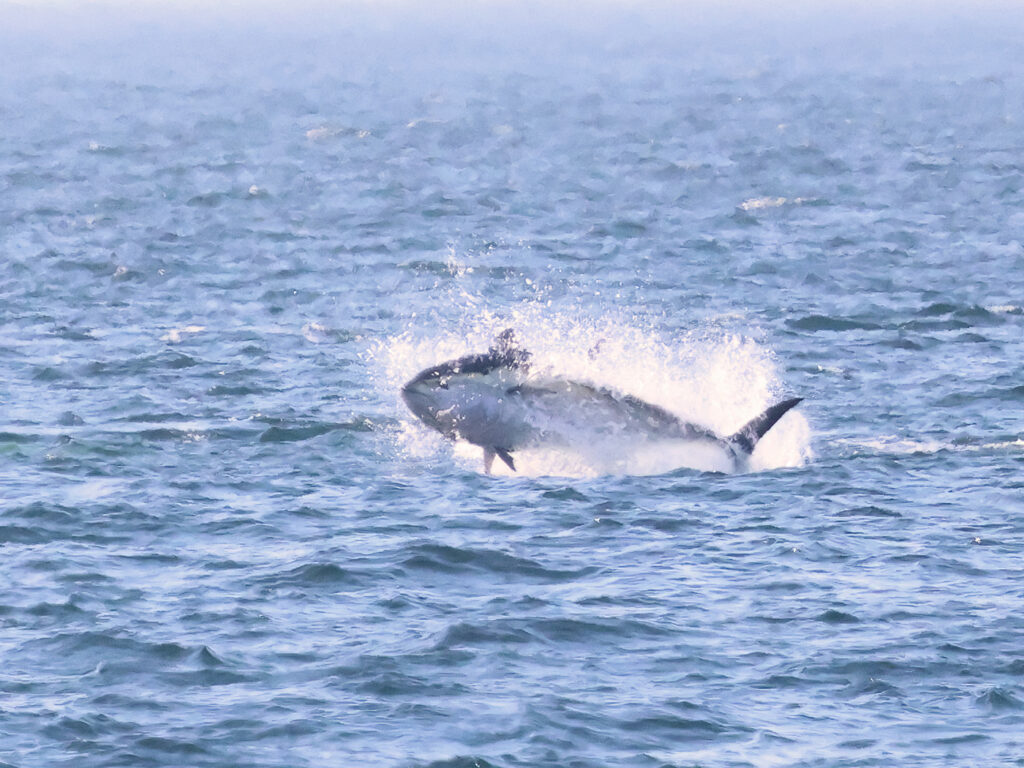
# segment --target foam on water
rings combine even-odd
[[[545,301],[526,301],[500,313],[481,307],[478,298],[466,296],[461,317],[451,323],[412,323],[401,333],[377,345],[370,354],[380,371],[377,384],[394,393],[394,402],[402,427],[397,438],[398,449],[416,457],[427,456],[443,445],[442,437],[422,426],[400,402],[399,388],[420,370],[443,361],[488,349],[500,331],[513,327],[521,345],[531,353],[532,374],[557,376],[605,387],[657,404],[686,420],[710,428],[720,435],[729,435],[786,394],[771,350],[752,339],[709,326],[675,335],[659,330],[639,316],[623,317],[613,309],[598,318],[572,311],[560,312]],[[516,451],[517,472],[524,475],[582,477],[613,474],[630,475],[659,474],[683,467],[706,471],[727,472],[732,468],[720,450],[678,441],[593,441],[593,436],[582,430],[570,437],[570,446]],[[748,468],[755,471],[802,465],[811,458],[811,431],[805,415],[792,411],[764,437],[751,458]],[[480,448],[458,443],[453,454],[468,469],[482,470]],[[512,473],[496,464],[496,473]]]
[[[1015,451],[1024,448],[1024,439],[996,441],[987,441],[972,443],[962,443],[951,440],[923,439],[913,439],[892,435],[882,435],[868,439],[850,439],[842,438],[834,440],[835,445],[846,447],[855,453],[877,454],[898,456],[907,455],[928,455],[944,452]]]

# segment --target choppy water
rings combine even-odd
[[[0,6],[0,360],[0,762],[15,766],[876,766],[1021,764],[1024,759],[1024,586],[1024,383],[1024,22],[1013,8],[986,15],[762,22],[607,9],[574,21],[544,13],[432,19],[378,7],[214,24],[171,12],[146,19],[80,11],[69,18]],[[545,364],[649,399],[726,432],[781,395],[807,398],[758,448],[758,472],[728,476],[658,466],[659,457],[637,457],[627,474],[536,456],[515,476],[483,477],[478,450],[447,445],[404,412],[396,389],[420,367],[483,347],[510,324]]]

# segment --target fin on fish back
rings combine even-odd
[[[735,433],[726,439],[728,443],[735,446],[743,453],[749,456],[753,451],[759,441],[779,420],[783,415],[800,402],[804,398],[792,398],[773,405],[745,425]]]
[[[525,370],[529,368],[530,353],[520,345],[513,328],[507,328],[496,337],[494,345],[490,348],[489,353],[503,360],[505,365]]]

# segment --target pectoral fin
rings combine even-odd
[[[513,471],[517,471],[513,460],[508,450],[501,448],[489,448],[485,447],[483,456],[484,460],[484,468],[485,474],[491,474],[495,456],[500,457],[505,464]]]
[[[512,471],[516,471],[516,468],[513,459],[508,450],[501,448],[495,448],[494,451]]]

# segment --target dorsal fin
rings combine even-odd
[[[800,402],[804,398],[792,398],[773,405],[745,425],[733,435],[727,438],[727,442],[734,445],[747,455],[751,454],[759,441],[778,421],[783,415]]]
[[[498,356],[503,359],[504,363],[510,367],[527,368],[531,354],[519,345],[514,329],[508,327],[495,338],[494,345],[490,348],[489,353]]]

